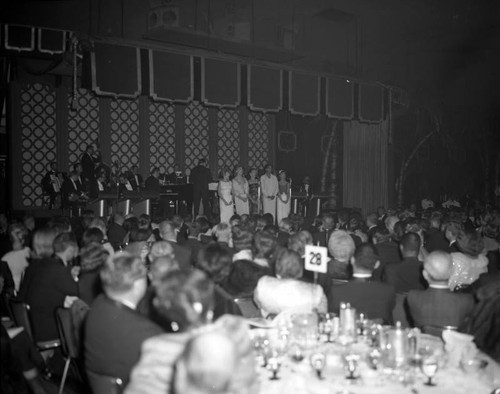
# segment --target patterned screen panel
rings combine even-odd
[[[248,164],[249,168],[253,168],[262,169],[270,160],[268,153],[268,141],[269,125],[267,115],[255,112],[249,112],[248,117]]]
[[[150,154],[150,167],[157,167],[165,169],[165,173],[169,173],[175,162],[175,117],[174,106],[169,104],[150,102],[149,107],[149,132]]]
[[[41,180],[49,167],[50,162],[56,161],[56,93],[48,87],[37,83],[26,87],[22,88],[21,93],[20,115],[21,121],[22,159],[21,157],[22,169],[22,202],[23,206],[39,207],[43,206],[43,193],[41,187]]]
[[[123,167],[129,168],[134,165],[139,165],[139,106],[137,100],[112,100],[110,112],[111,122],[111,161],[119,160]]]
[[[76,111],[69,110],[68,117],[68,139],[69,161],[69,165],[79,162],[86,145],[90,143],[96,143],[99,139],[99,125],[100,121],[99,112],[99,99],[88,90],[84,89],[79,89]],[[71,96],[68,96],[67,101],[68,108],[71,108]]]
[[[239,115],[237,110],[221,109],[218,111],[217,122],[218,137],[217,148],[217,165],[219,169],[226,168],[233,172],[234,167],[240,163],[239,146],[240,142],[239,133]]]
[[[196,165],[198,158],[209,158],[209,146],[208,123],[208,110],[199,103],[193,102],[185,107],[185,164],[186,168],[192,168]]]

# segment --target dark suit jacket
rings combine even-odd
[[[443,326],[452,326],[459,327],[465,319],[466,315],[470,313],[474,306],[474,297],[470,294],[454,293],[447,289],[440,289],[430,288],[423,291],[414,290],[409,292],[407,296],[407,305],[410,319],[415,327],[421,327],[426,325]]]
[[[94,270],[96,271],[85,272],[79,274],[78,287],[78,297],[90,306],[97,297],[98,295],[102,293],[102,286],[100,278],[99,269]]]
[[[375,245],[378,253],[381,264],[393,263],[402,260],[398,244],[391,240],[389,241],[380,243]]]
[[[140,189],[143,180],[141,175],[139,174],[137,174],[137,176],[139,180],[139,184],[136,182],[134,174],[130,174],[129,178],[128,179],[134,190],[136,190],[136,191]]]
[[[191,266],[192,258],[192,253],[190,249],[184,247],[184,246],[180,245],[175,242],[167,241],[172,247],[173,249],[174,255],[178,263],[181,270],[187,270],[191,269],[192,265]]]
[[[392,313],[395,303],[395,291],[392,286],[378,282],[354,278],[350,281],[344,284],[340,284],[332,285],[330,291],[328,298],[328,308],[330,312],[339,313],[340,305],[341,302],[348,302],[356,309],[357,313],[364,313],[367,318],[372,319],[381,318],[385,324],[392,324]]]
[[[139,359],[142,344],[146,339],[162,333],[162,329],[154,323],[137,312],[118,302],[112,300],[102,294],[94,301],[86,318],[84,335],[85,363],[85,368],[93,372],[122,379],[125,385],[128,383],[131,370]]]
[[[108,240],[112,245],[115,250],[119,249],[119,248],[122,244],[125,237],[127,233],[125,229],[120,225],[113,223],[111,223],[108,229],[107,236]]]
[[[327,231],[317,231],[312,234],[313,238],[313,244],[317,246],[319,242],[319,246],[328,247],[328,241],[334,229],[331,229]]]
[[[145,182],[145,190],[149,191],[160,192],[161,187],[158,179],[151,175],[151,176],[148,177]]]
[[[449,253],[455,253],[460,252],[459,248],[458,247],[458,243],[455,241],[450,244],[449,245],[446,251]]]
[[[431,228],[424,234],[425,242],[424,246],[429,253],[437,250],[444,251],[448,251],[449,243],[445,237],[443,232],[435,228]]]
[[[332,259],[327,266],[327,274],[319,273],[318,276],[318,281],[317,283],[321,285],[326,295],[330,293],[330,289],[333,282],[344,281],[346,282],[351,279],[352,273],[352,268],[351,264],[344,262],[340,262],[336,260]],[[314,282],[314,273],[309,271],[304,271],[303,279],[310,282]]]
[[[55,317],[55,311],[57,307],[63,307],[65,296],[78,296],[78,287],[71,274],[70,268],[65,266],[59,258],[46,258],[32,261],[26,270],[19,294],[19,298],[30,306],[34,335],[36,341],[46,341],[59,338]]]
[[[194,265],[196,264],[198,253],[205,245],[201,243],[201,242],[194,238],[190,238],[188,237],[184,242],[181,247],[183,247],[190,250],[191,254],[191,264]]]
[[[89,181],[89,197],[92,199],[97,199],[99,196],[99,188],[97,179],[92,179],[94,180]],[[107,190],[105,189],[108,189],[104,183],[103,185],[103,192]]]
[[[208,185],[212,180],[212,176],[209,168],[199,165],[192,169],[190,177],[191,182],[193,183],[193,187],[194,191],[208,191]]]
[[[373,226],[367,230],[367,234],[369,242],[373,242],[373,237],[376,232],[378,227],[376,225],[374,226]]]
[[[85,153],[81,156],[82,174],[87,180],[91,180],[95,178],[95,165],[94,160],[89,154]]]
[[[400,263],[393,263],[385,265],[383,277],[385,282],[393,286],[397,293],[406,293],[411,290],[422,290],[427,287],[427,283],[423,277],[422,272],[423,264],[417,258],[411,257],[407,257]]]
[[[69,196],[72,194],[75,194],[79,196],[81,193],[73,184],[73,183],[70,178],[66,178],[68,179],[65,179],[62,185],[62,204],[64,208],[69,207],[75,205],[76,203],[69,200]]]

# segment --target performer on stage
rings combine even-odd
[[[206,167],[206,159],[198,159],[198,165],[192,169],[191,174],[191,181],[193,184],[194,215],[195,219],[199,212],[200,200],[203,204],[203,215],[209,215],[210,211],[209,198],[210,198],[208,185],[212,180],[212,176],[209,168]]]
[[[220,221],[225,223],[229,223],[230,219],[234,213],[233,201],[232,190],[232,183],[230,179],[230,174],[229,170],[223,168],[222,173],[222,178],[219,182],[218,189],[219,202],[220,212]]]
[[[247,179],[243,175],[243,166],[237,166],[235,170],[235,176],[232,181],[232,193],[234,197],[236,213],[237,215],[249,214],[249,185]]]
[[[278,184],[279,192],[277,196],[277,223],[280,224],[281,220],[288,217],[290,212],[291,196],[290,184],[287,179],[287,175],[284,170],[280,170],[278,176],[279,174],[279,180]]]
[[[95,169],[94,152],[94,148],[92,144],[88,144],[84,153],[81,158],[81,166],[82,164],[83,175],[87,182],[91,180],[95,179]]]
[[[277,177],[272,173],[272,166],[268,164],[265,168],[265,174],[261,176],[260,180],[261,188],[262,206],[263,214],[270,213],[275,220],[276,216],[276,196],[279,190]]]
[[[129,178],[128,178],[133,188],[133,190],[138,191],[142,188],[142,184],[143,180],[141,175],[140,175],[138,171],[138,168],[135,164],[131,169],[131,173],[129,174]]]
[[[60,194],[63,181],[62,173],[58,172],[57,163],[51,162],[49,171],[45,175],[42,180],[42,186],[43,190],[49,197],[49,209],[52,209],[56,203],[57,198],[60,198]]]
[[[154,167],[151,171],[151,175],[146,179],[145,184],[145,189],[149,191],[160,192],[161,189],[159,180],[160,172],[158,167]]]
[[[259,214],[259,189],[260,183],[258,178],[257,180],[257,169],[252,168],[249,173],[249,178],[248,182],[249,186],[249,202],[250,214],[253,215]]]

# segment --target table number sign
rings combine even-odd
[[[309,245],[306,245],[305,250],[305,269],[309,271],[317,272],[322,273],[327,273],[327,265],[328,261],[327,252],[327,248],[325,247]]]

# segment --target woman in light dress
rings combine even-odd
[[[285,171],[281,170],[278,175],[279,175],[278,189],[277,202],[277,220],[278,226],[282,219],[289,217],[290,212],[291,198],[290,184],[287,179],[287,175]]]
[[[235,176],[232,181],[232,193],[234,198],[235,204],[236,214],[241,215],[245,214],[249,214],[249,185],[247,179],[243,175],[243,166],[237,166],[235,170]]]
[[[230,219],[234,213],[233,199],[232,192],[232,183],[230,179],[230,172],[226,169],[222,169],[222,178],[219,182],[218,189],[219,202],[220,212],[220,221],[222,222],[229,223]]]

